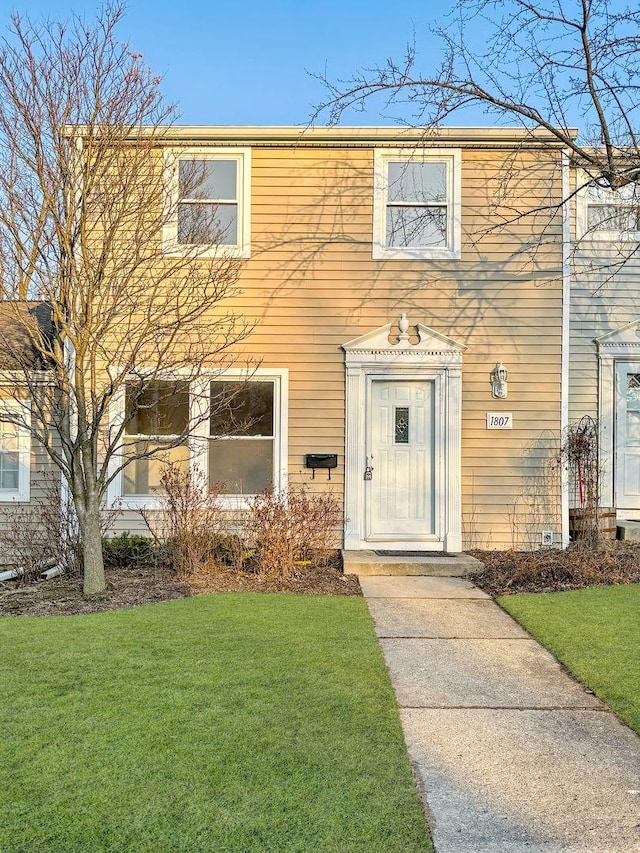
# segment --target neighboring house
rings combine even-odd
[[[578,189],[575,208],[576,226],[571,248],[572,281],[571,312],[569,418],[573,422],[586,415],[599,419],[601,504],[615,509],[618,519],[640,519],[640,202],[637,185],[631,184],[616,192],[586,185],[582,174],[572,176]]]
[[[640,235],[627,226],[616,235],[597,224],[610,199],[580,196],[575,218],[562,214],[572,178],[566,155],[550,134],[515,129],[442,129],[426,133],[396,128],[296,128],[173,127],[164,134],[156,161],[177,214],[161,236],[160,251],[178,254],[196,242],[203,249],[201,264],[223,252],[242,259],[240,292],[231,306],[254,326],[250,336],[236,347],[235,369],[211,373],[190,384],[155,382],[126,431],[126,443],[154,441],[158,421],[166,433],[179,435],[189,424],[198,398],[197,436],[166,455],[205,471],[211,483],[225,482],[228,509],[241,509],[250,497],[271,483],[282,489],[288,482],[331,491],[344,501],[346,548],[454,552],[475,547],[537,547],[568,542],[568,495],[557,462],[560,435],[568,422],[585,414],[601,415],[607,501],[623,514],[640,509],[640,335],[635,263],[632,260],[594,295],[604,271],[592,270],[592,259],[617,253],[614,237],[629,247]],[[115,531],[145,532],[140,510],[158,506],[159,460],[136,461],[112,482],[108,508],[117,509]],[[248,379],[225,417],[214,403],[231,385]],[[184,189],[183,173],[194,167],[206,176],[197,194]],[[127,406],[127,391],[111,406],[115,422]],[[581,224],[590,221],[590,240],[579,241]],[[202,419],[202,399],[211,401],[212,417]],[[31,482],[39,464],[31,453]],[[242,433],[232,423],[249,423]]]
[[[19,535],[19,528],[24,528],[25,539],[32,535],[33,526],[38,522],[37,508],[49,504],[60,487],[60,476],[41,445],[33,442],[27,429],[10,422],[12,416],[22,415],[26,408],[30,412],[30,404],[23,380],[23,369],[29,370],[34,378],[46,374],[46,366],[33,346],[30,337],[30,329],[35,334],[42,330],[46,336],[51,335],[51,313],[48,306],[36,302],[0,303],[0,413],[6,415],[7,419],[0,419],[0,529],[6,531],[9,539]],[[15,555],[0,538],[0,564],[13,562]]]

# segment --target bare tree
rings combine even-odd
[[[183,252],[162,252],[163,229],[176,215],[163,184],[163,138],[176,113],[162,100],[158,82],[140,57],[115,37],[124,7],[118,2],[104,6],[94,25],[76,17],[69,24],[33,22],[15,15],[0,48],[0,271],[4,314],[12,317],[5,334],[0,333],[0,350],[13,369],[15,387],[3,389],[21,404],[9,418],[40,442],[67,482],[76,511],[83,553],[85,595],[105,590],[99,516],[110,483],[130,460],[145,459],[188,440],[188,423],[155,442],[129,442],[124,459],[121,450],[128,426],[150,402],[153,393],[180,394],[204,368],[221,368],[230,361],[228,351],[247,331],[228,306],[237,282],[238,262],[226,256],[203,259],[198,235],[182,235]],[[109,410],[114,400],[127,397],[123,415],[114,423]],[[181,176],[181,180],[198,181],[198,176]],[[195,230],[212,224],[195,222]]]
[[[401,62],[390,58],[383,64],[359,71],[351,80],[333,81],[322,75],[330,97],[318,109],[315,117],[327,114],[336,123],[347,108],[364,109],[368,100],[382,96],[387,106],[410,112],[410,124],[433,128],[468,107],[479,104],[490,117],[520,123],[529,128],[542,127],[565,146],[575,166],[584,171],[585,181],[613,191],[640,182],[639,114],[640,106],[640,10],[604,0],[550,0],[541,4],[519,0],[458,0],[446,25],[432,29],[442,47],[441,64],[424,74],[418,67],[415,37]],[[572,128],[580,127],[579,138]]]

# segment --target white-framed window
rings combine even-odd
[[[23,418],[28,411],[28,402],[23,403],[13,400],[0,400],[0,503],[25,502],[30,501],[30,467],[31,443],[29,431],[14,421],[16,417]]]
[[[126,459],[127,448],[134,444],[142,452],[148,444],[158,446],[183,436],[189,436],[182,445],[157,451],[149,458],[133,460],[111,482],[108,498],[109,505],[125,509],[151,508],[162,505],[161,475],[166,461],[196,467],[206,474],[209,486],[221,491],[223,504],[230,508],[242,507],[250,497],[272,484],[278,490],[286,485],[288,381],[288,370],[259,369],[248,373],[240,370],[199,376],[196,380],[156,380],[148,384],[142,393],[136,391],[136,381],[127,384],[112,404],[110,415],[112,424],[118,424],[126,411],[127,420],[120,450],[112,462],[115,467]]]
[[[165,149],[164,158],[167,216],[163,236],[163,252],[173,254],[186,254],[190,252],[203,257],[215,257],[221,255],[245,258],[250,257],[251,150],[247,148],[220,148],[198,147],[181,149]]]
[[[593,182],[583,187],[578,194],[577,228],[579,237],[599,241],[625,241],[636,242],[640,241],[640,187],[634,182],[616,190]]]
[[[426,151],[408,151],[404,149],[376,150],[374,157],[373,259],[460,259],[461,229],[460,209],[461,205],[461,155],[459,149],[430,149]]]

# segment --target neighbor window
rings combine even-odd
[[[5,418],[0,421],[0,502],[28,502],[30,497],[30,437],[27,429],[16,423],[10,421],[11,417],[23,417],[27,409],[24,404],[14,401],[0,401],[0,417]]]
[[[188,448],[183,445],[169,447],[165,445],[178,440],[189,431],[189,388],[187,382],[152,381],[141,389],[137,383],[128,383],[126,387],[125,411],[126,417],[125,434],[123,448],[124,456],[138,456],[143,458],[133,458],[123,471],[123,494],[127,496],[153,495],[163,492],[160,480],[166,463],[175,463],[181,466],[188,466]]]
[[[173,149],[165,151],[165,167],[169,215],[163,238],[165,252],[177,253],[191,251],[196,255],[213,256],[224,253],[240,257],[249,257],[250,203],[250,149],[219,149],[199,148],[180,150]]]
[[[405,151],[376,151],[375,164],[374,217],[373,258],[458,258],[460,254],[460,206],[459,151],[432,151],[427,154],[409,154]]]
[[[586,190],[586,220],[584,229],[584,235],[595,239],[627,239],[636,240],[640,239],[640,188],[633,182],[617,190],[593,184],[589,185]]]

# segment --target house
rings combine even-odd
[[[253,326],[251,336],[238,347],[236,368],[210,378],[211,399],[243,375],[243,359],[257,365],[237,403],[253,425],[244,435],[231,434],[226,422],[213,418],[189,457],[215,482],[227,482],[226,503],[231,510],[272,481],[278,489],[290,482],[316,490],[330,489],[345,502],[345,548],[450,551],[479,547],[537,546],[544,530],[559,544],[563,536],[560,482],[553,468],[562,421],[562,336],[567,307],[563,262],[562,151],[548,133],[505,129],[443,129],[430,133],[394,128],[242,128],[175,127],[164,133],[159,161],[176,214],[162,234],[162,252],[179,253],[192,243],[205,244],[201,263],[223,251],[241,258],[240,293],[234,305]],[[120,509],[115,530],[145,530],[139,509],[155,505],[159,464],[143,460],[131,466],[111,484],[109,504]],[[188,422],[193,391],[185,386],[164,402],[178,431]],[[181,194],[182,176],[191,167],[204,170],[206,193]],[[125,441],[150,441],[142,419]],[[496,364],[508,373],[507,385],[491,384]],[[207,213],[214,210],[215,229],[207,225]],[[336,468],[308,467],[325,464],[335,456]],[[171,452],[184,461],[187,447]]]
[[[224,254],[241,260],[239,290],[230,308],[246,317],[253,331],[234,348],[234,364],[223,372],[213,366],[195,381],[155,380],[136,403],[140,408],[127,427],[122,444],[153,441],[158,419],[177,435],[193,426],[194,440],[164,455],[205,471],[210,483],[225,482],[224,505],[235,511],[271,482],[278,489],[290,483],[333,492],[344,504],[344,546],[348,549],[455,552],[472,548],[534,547],[568,543],[569,492],[558,458],[560,436],[570,419],[600,414],[606,467],[603,481],[612,506],[631,514],[640,496],[640,473],[635,472],[635,381],[640,379],[640,361],[633,362],[637,311],[632,263],[617,273],[616,284],[592,296],[593,256],[614,251],[602,228],[589,243],[577,240],[581,217],[589,216],[589,194],[585,189],[570,217],[561,203],[575,177],[560,144],[546,131],[503,128],[443,128],[427,132],[403,128],[171,127],[161,137],[152,167],[163,180],[173,215],[158,238],[158,263],[198,245],[202,265]],[[114,531],[146,532],[141,510],[157,507],[161,462],[149,458],[131,464],[111,482],[106,513],[114,509]],[[110,408],[114,424],[130,404],[126,387]],[[193,168],[205,176],[197,194],[183,177]],[[233,389],[233,405],[225,417],[214,402]],[[197,423],[193,420],[195,397],[200,401]]]
[[[640,210],[637,185],[629,184],[617,192],[588,185],[584,175],[575,171],[571,176],[571,190],[576,193],[572,212],[575,225],[570,245],[571,291],[568,417],[573,423],[585,415],[598,420],[600,455],[600,504],[615,511],[618,521],[640,519],[640,259],[638,252],[640,237]]]

